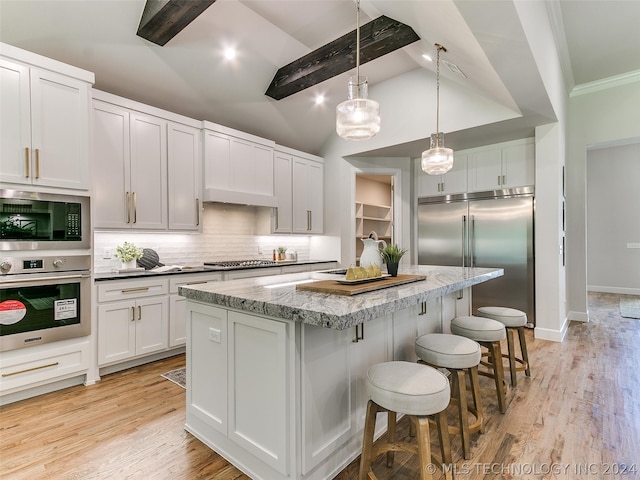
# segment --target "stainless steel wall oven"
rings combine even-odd
[[[90,299],[91,295],[91,255],[43,257],[35,255],[31,257],[0,257],[0,352],[67,339],[90,335],[91,329]]]
[[[27,192],[4,189],[0,189],[0,246],[3,251],[34,250],[89,249],[91,245],[90,220],[90,202],[89,197],[82,196]]]

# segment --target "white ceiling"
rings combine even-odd
[[[218,0],[162,48],[135,35],[146,0],[0,0],[0,41],[95,72],[96,88],[191,117],[211,121],[274,140],[278,143],[312,153],[320,153],[323,145],[335,132],[335,106],[346,98],[348,72],[277,102],[264,94],[277,69],[356,28],[354,0]],[[442,80],[457,82],[507,107],[523,112],[519,121],[493,127],[491,133],[495,141],[517,135],[541,123],[546,123],[553,116],[512,0],[361,0],[361,25],[382,14],[412,26],[422,40],[362,66],[360,72],[368,76],[372,91],[377,83],[418,68],[434,71],[435,65],[422,59],[422,53],[434,53],[433,43],[441,43],[449,50],[442,58],[459,66],[468,78],[463,78],[442,67]],[[559,50],[569,88],[640,69],[640,36],[637,32],[640,15],[640,0],[550,0],[547,5],[554,21]],[[424,140],[371,153],[393,156],[417,156],[424,147]],[[448,144],[471,145],[474,137],[487,136],[488,129],[448,136]],[[238,57],[233,61],[223,60],[223,51],[228,45],[238,48]],[[323,94],[327,100],[321,107],[313,104],[316,94]]]

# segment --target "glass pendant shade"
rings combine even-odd
[[[366,76],[352,76],[349,81],[348,100],[341,103],[336,107],[336,131],[339,136],[347,140],[364,140],[375,136],[380,130],[380,122],[379,106],[378,102],[367,98],[368,94],[368,85]]]
[[[453,150],[440,145],[439,137],[443,138],[445,134],[441,133],[431,135],[431,148],[422,153],[421,167],[424,172],[430,175],[441,175],[448,172],[453,167],[454,157]]]

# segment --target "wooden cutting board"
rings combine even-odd
[[[398,274],[397,277],[388,277],[377,280],[364,283],[354,284],[343,284],[339,283],[335,280],[326,280],[296,285],[296,289],[299,290],[350,296],[414,282],[418,281],[425,280],[427,276],[421,275]]]

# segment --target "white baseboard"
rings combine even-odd
[[[534,332],[534,338],[539,339],[548,340],[558,342],[562,342],[566,335],[568,328],[569,323],[569,319],[566,317],[560,330],[548,329],[547,328],[535,327]]]
[[[599,286],[593,286],[589,285],[586,290],[590,292],[605,293],[623,294],[632,295],[640,295],[640,288],[615,287]]]
[[[574,321],[587,322],[589,321],[589,317],[587,312],[579,312],[571,311],[568,313],[568,317],[569,321]]]

